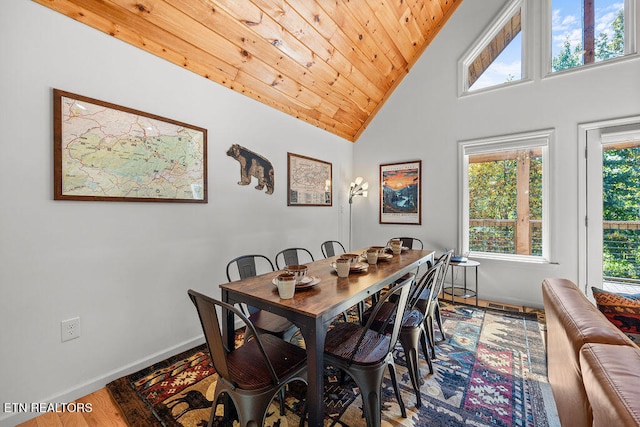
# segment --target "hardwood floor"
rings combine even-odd
[[[18,427],[64,427],[71,426],[75,427],[96,426],[126,427],[127,425],[119,409],[111,397],[107,390],[103,388],[82,398],[75,402],[87,404],[91,402],[92,412],[80,413],[56,413],[52,412],[44,414],[17,426]],[[539,311],[525,307],[487,301],[479,300],[479,306],[501,309],[508,311],[516,311],[520,312]],[[473,299],[464,300],[456,297],[456,302],[474,303]],[[450,295],[444,300],[450,302]]]
[[[96,426],[127,427],[127,424],[121,414],[120,410],[112,399],[106,388],[104,388],[75,401],[79,403],[91,404],[92,412],[62,412],[58,413],[54,412],[49,412],[21,424],[17,427],[54,427],[65,426],[81,427]]]

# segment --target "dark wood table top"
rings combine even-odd
[[[422,263],[425,257],[432,256],[433,251],[427,250],[409,250],[399,255],[395,255],[388,261],[380,261],[374,265],[370,265],[367,271],[361,273],[351,272],[347,278],[339,278],[331,265],[339,256],[307,263],[308,269],[307,275],[319,278],[320,282],[314,287],[303,290],[297,289],[293,299],[281,299],[272,281],[282,270],[220,285],[222,289],[250,304],[251,301],[260,300],[264,303],[269,303],[306,317],[320,317],[330,312],[340,312],[346,303],[350,307],[378,290],[377,284],[393,282],[405,274],[407,266],[416,263]],[[363,251],[353,251],[350,253],[360,253]]]

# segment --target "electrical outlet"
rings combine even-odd
[[[61,333],[62,343],[80,337],[80,317],[69,319],[61,322]]]

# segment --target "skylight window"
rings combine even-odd
[[[514,81],[521,80],[522,76],[522,48],[521,33],[519,32],[498,56],[470,86],[468,91],[472,91],[484,88]]]
[[[525,0],[513,0],[507,4],[503,10],[475,44],[468,51],[461,60],[459,64],[461,79],[461,93],[469,92],[489,87],[507,84],[523,79],[523,22],[523,11]]]

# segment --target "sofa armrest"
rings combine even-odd
[[[593,427],[640,426],[640,373],[637,368],[640,364],[640,349],[634,346],[624,346],[594,343],[588,343],[583,346],[580,352],[580,363],[585,387],[593,413]]]

